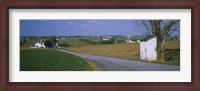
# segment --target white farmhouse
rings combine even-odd
[[[129,40],[127,40],[127,43],[135,43],[135,41]]]
[[[106,36],[108,37],[103,37],[102,41],[107,41],[111,39],[113,37],[109,36]]]
[[[36,43],[35,44],[35,48],[45,48],[45,47],[44,43],[38,42]]]
[[[127,36],[127,40],[126,43],[135,43],[135,41],[131,40],[131,36]]]
[[[140,58],[141,60],[152,61],[157,59],[157,53],[156,49],[157,45],[157,38],[154,36],[149,36],[147,37],[142,40],[140,40]]]
[[[103,38],[102,41],[104,41],[111,40],[109,38]]]

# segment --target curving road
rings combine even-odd
[[[162,64],[158,64],[152,63],[142,62],[130,60],[121,59],[117,58],[106,57],[90,55],[88,54],[84,54],[72,52],[66,50],[60,49],[56,49],[59,51],[68,53],[84,58],[89,59],[89,61],[90,61],[98,67],[94,69],[97,71],[97,70],[102,71],[180,71],[180,67],[178,66],[174,66]]]

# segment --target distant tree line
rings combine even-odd
[[[81,38],[78,40],[89,44],[99,44],[99,42],[98,41],[94,41],[94,39],[88,38]]]
[[[87,38],[81,38],[78,40],[89,44],[110,44],[119,43],[123,43],[127,42],[123,39],[119,39],[111,38],[108,40],[104,40],[101,38],[99,39],[95,38],[97,39]]]
[[[20,40],[20,46],[21,46],[26,43],[27,43],[27,42],[26,38],[23,38],[22,43]]]

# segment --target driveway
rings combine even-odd
[[[98,69],[98,70],[103,71],[180,71],[180,66],[174,66],[162,64],[158,64],[145,62],[141,62],[132,60],[130,60],[115,58],[107,57],[97,56],[86,54],[77,53],[61,49],[56,49],[59,51],[68,53],[84,58],[88,59],[88,60],[94,64],[95,64]]]

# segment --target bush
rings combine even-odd
[[[58,46],[62,46],[62,44],[58,44]]]
[[[69,47],[71,45],[67,43],[62,43],[62,46],[65,47]]]
[[[125,43],[125,41],[123,40],[117,40],[117,43]]]
[[[114,42],[114,40],[108,40],[104,41],[101,41],[101,44],[113,44]]]

